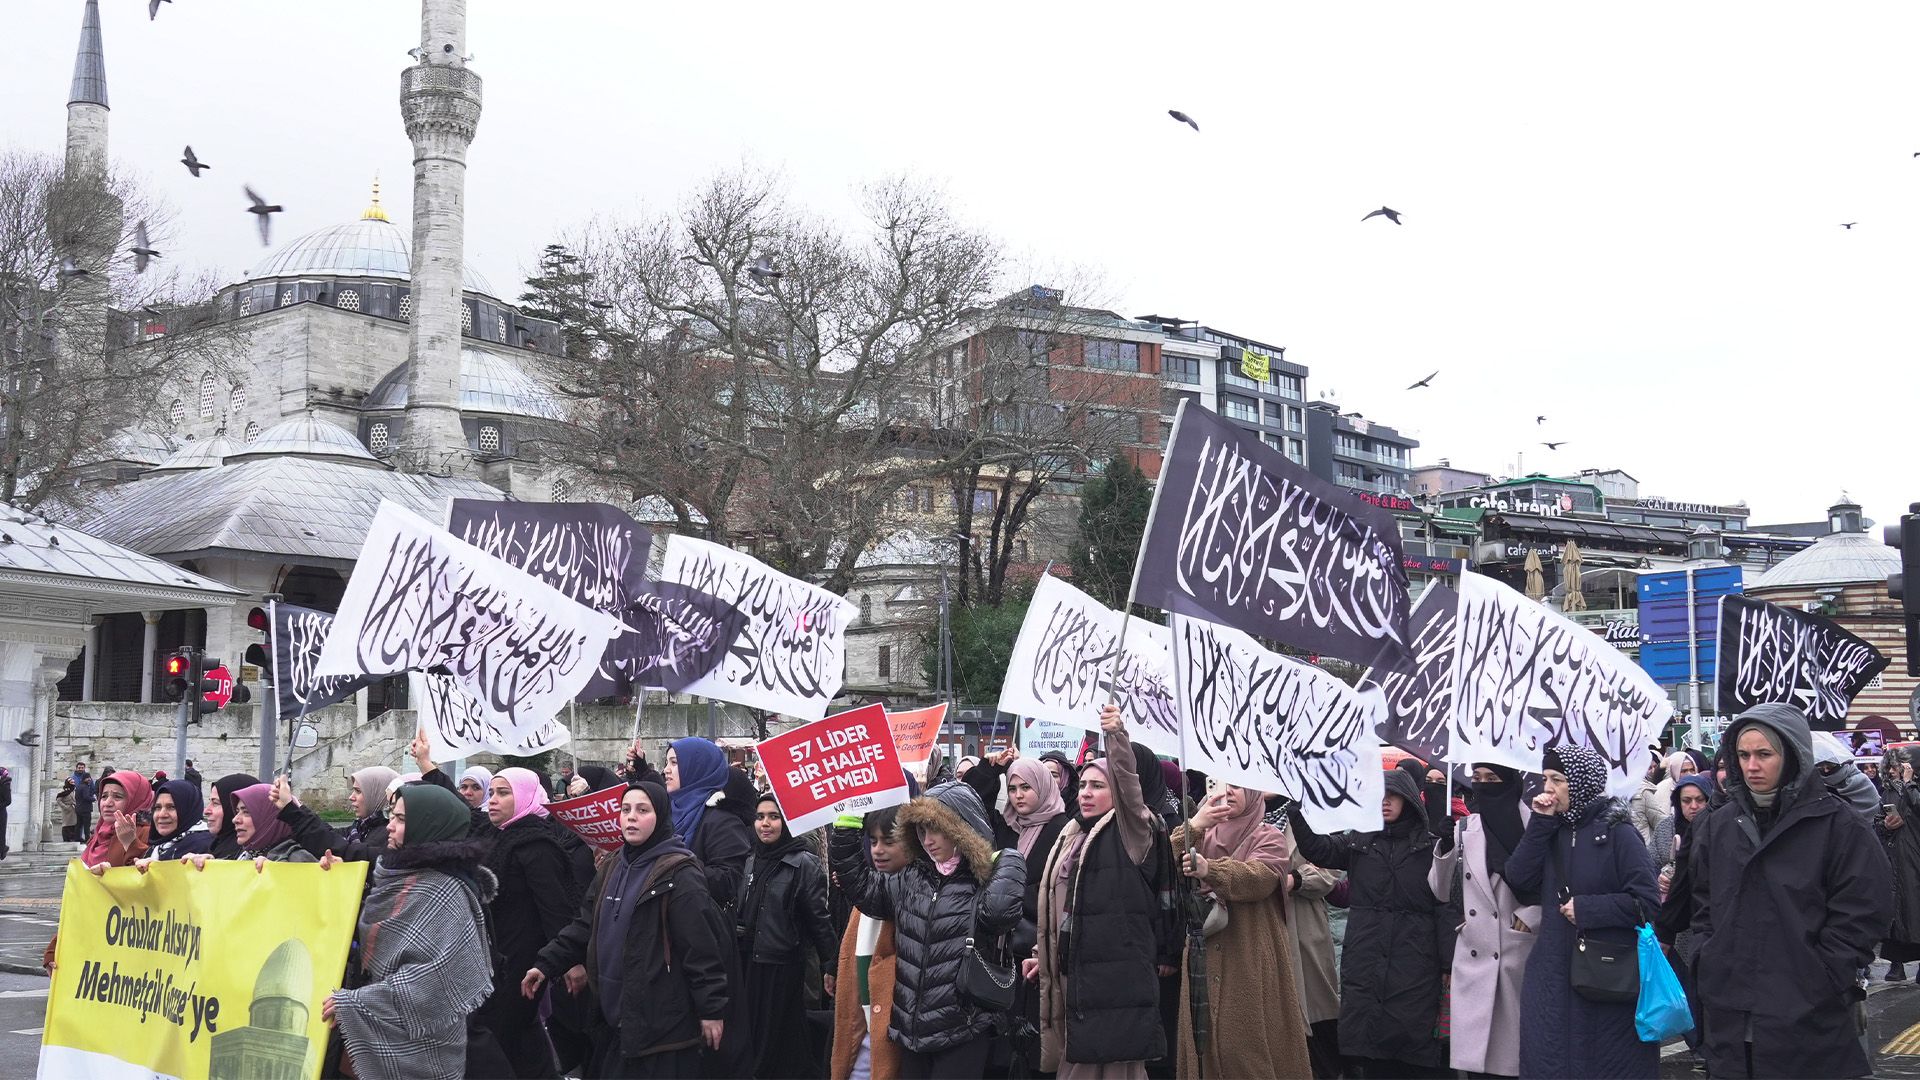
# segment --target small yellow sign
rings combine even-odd
[[[1267,382],[1270,374],[1270,357],[1250,350],[1244,350],[1241,365],[1242,374],[1247,378],[1256,382]]]

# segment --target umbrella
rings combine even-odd
[[[1527,574],[1525,592],[1529,598],[1539,602],[1545,597],[1546,589],[1542,565],[1538,551],[1529,551],[1523,566]]]
[[[1562,561],[1565,586],[1564,611],[1581,611],[1587,609],[1581,585],[1582,555],[1575,542],[1568,539],[1563,552]]]

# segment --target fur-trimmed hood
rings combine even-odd
[[[984,806],[977,792],[960,781],[948,781],[933,787],[928,794],[913,799],[899,811],[894,826],[896,842],[906,842],[917,858],[926,858],[918,841],[916,829],[923,828],[940,833],[953,841],[966,870],[978,881],[985,882],[992,872],[994,863],[991,833]]]

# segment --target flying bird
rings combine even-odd
[[[1566,445],[1566,441],[1552,442],[1543,441],[1541,444],[1551,450],[1556,450],[1561,446]]]
[[[1178,110],[1169,109],[1167,114],[1177,121],[1188,125],[1196,132],[1201,131],[1196,121],[1186,114]]]
[[[1859,222],[1850,222],[1848,223],[1840,223],[1840,227],[1849,230]]]
[[[157,19],[157,13],[162,3],[171,3],[173,0],[149,0],[149,11],[150,21]]]
[[[766,286],[781,279],[784,275],[784,271],[779,270],[774,267],[769,256],[762,255],[748,268],[750,276],[760,285]]]
[[[1547,418],[1545,415],[1538,415],[1536,418],[1536,425],[1543,424]]]
[[[1364,221],[1376,216],[1385,216],[1396,225],[1401,224],[1399,212],[1383,205],[1382,207],[1367,214],[1360,220]]]
[[[150,259],[161,257],[161,252],[151,247],[144,219],[136,224],[135,241],[131,251],[135,258],[135,273],[144,273]]]
[[[267,247],[270,243],[270,215],[284,211],[283,207],[276,204],[268,204],[249,186],[242,187],[252,205],[248,208],[248,212],[257,216],[259,233],[262,245]]]
[[[204,169],[211,169],[211,166],[199,160],[195,154],[192,147],[188,144],[185,148],[181,163],[185,165],[196,179]]]
[[[1428,376],[1407,387],[1407,390],[1429,387],[1433,379],[1440,373],[1437,370]]]

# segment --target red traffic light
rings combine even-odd
[[[166,662],[166,675],[171,676],[183,676],[187,673],[189,666],[187,658],[179,655],[169,656]]]
[[[251,629],[262,632],[271,632],[271,620],[266,609],[261,607],[255,607],[250,610],[247,619],[247,624]]]

